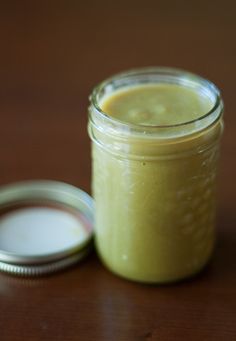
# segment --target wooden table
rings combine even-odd
[[[236,340],[236,273],[235,178],[236,166],[235,155],[236,141],[235,90],[236,60],[235,38],[236,34],[235,5],[234,1],[137,1],[69,1],[12,1],[1,4],[0,17],[0,119],[0,184],[26,179],[54,179],[68,182],[90,192],[90,143],[86,132],[88,96],[93,86],[113,73],[138,66],[157,65],[173,66],[186,69],[202,75],[212,80],[222,89],[226,107],[226,127],[223,141],[219,192],[220,202],[218,223],[219,239],[214,257],[209,267],[195,279],[177,285],[161,286],[152,286],[137,284],[115,277],[102,266],[94,253],[76,267],[49,277],[38,279],[22,279],[0,274],[0,341],[31,340],[80,340],[84,341],[95,340],[162,340]]]

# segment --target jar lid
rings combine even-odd
[[[88,194],[73,186],[62,182],[43,180],[37,180],[35,181],[25,181],[0,187],[0,271],[11,273],[16,275],[33,276],[47,274],[64,268],[75,263],[83,258],[88,254],[92,247],[93,227],[93,200]]]

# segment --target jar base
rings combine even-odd
[[[123,279],[133,282],[142,284],[157,285],[172,285],[186,281],[190,281],[201,274],[209,265],[211,261],[211,257],[203,264],[198,268],[191,272],[181,276],[173,276],[173,278],[163,279],[156,279],[158,278],[151,280],[152,279],[139,278],[125,274],[113,269],[102,257],[98,254],[99,259],[105,268],[111,272],[113,274]]]

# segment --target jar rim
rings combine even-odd
[[[216,85],[207,79],[190,72],[181,69],[168,67],[144,67],[118,73],[98,84],[93,90],[89,99],[97,114],[104,120],[110,123],[115,124],[122,129],[130,129],[150,131],[154,131],[158,129],[165,129],[185,127],[192,124],[199,123],[208,118],[218,110],[218,113],[210,125],[216,121],[221,117],[223,110],[223,103],[220,91]],[[190,120],[174,124],[160,125],[149,125],[141,124],[143,125],[123,121],[109,115],[103,111],[99,103],[98,97],[105,88],[118,82],[131,80],[132,78],[136,79],[137,83],[132,85],[141,85],[142,83],[146,84],[161,83],[181,85],[187,87],[201,86],[206,91],[214,97],[212,108],[201,116]],[[140,82],[140,77],[146,77],[146,81],[152,79],[155,77],[156,81],[150,82],[151,81]],[[158,77],[163,81],[157,81]],[[202,127],[204,128],[209,125],[207,124]]]

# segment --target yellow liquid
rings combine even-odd
[[[184,127],[181,135],[176,137],[165,128],[165,134],[158,138],[132,137],[119,141],[105,132],[95,132],[97,139],[102,140],[103,146],[93,143],[93,189],[96,206],[96,246],[101,259],[108,268],[117,274],[136,281],[159,283],[174,281],[193,275],[201,269],[208,261],[213,249],[215,237],[215,184],[218,150],[218,142],[221,131],[221,121],[203,129],[198,125],[193,133],[188,134],[188,128]],[[118,91],[101,101],[101,108],[107,114],[121,121],[145,126],[178,124],[197,118],[208,112],[212,105],[210,100],[193,90],[176,85],[144,85]],[[122,153],[118,152],[122,145]]]
[[[200,96],[197,92],[179,85],[169,84],[152,85],[138,86],[121,90],[106,98],[102,101],[101,106],[102,110],[107,114],[124,122],[141,125],[160,126],[179,124],[199,118],[205,113],[209,112],[212,107],[212,103],[209,98]]]

